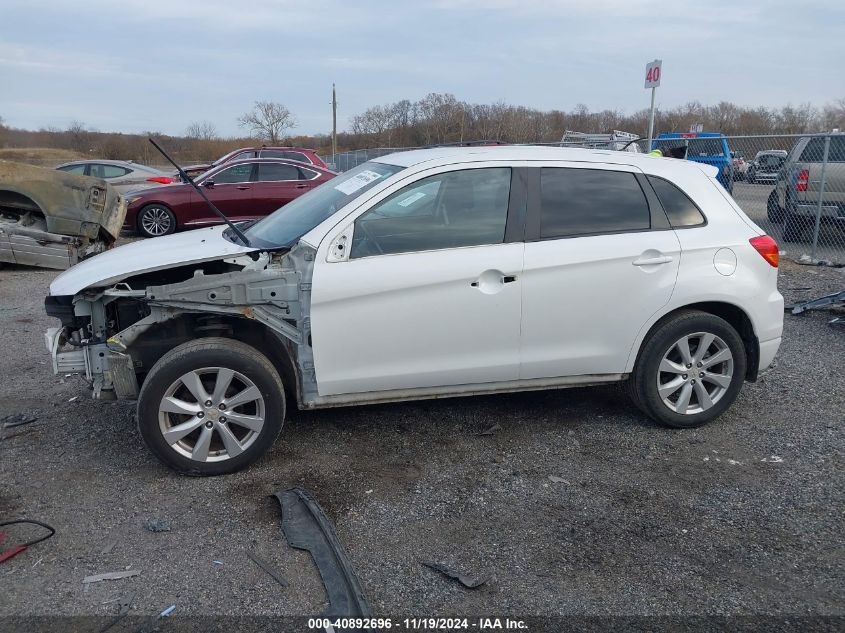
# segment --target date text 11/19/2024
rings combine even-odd
[[[507,618],[433,618],[407,618],[394,620],[390,618],[310,618],[308,622],[308,629],[327,630],[337,629],[346,630],[388,630],[392,629],[403,630],[527,630],[528,626],[523,620]]]

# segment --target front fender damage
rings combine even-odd
[[[133,347],[146,336],[152,336],[152,329],[187,315],[203,318],[223,317],[249,320],[260,324],[275,335],[291,355],[297,378],[296,392],[300,399],[312,399],[316,394],[310,339],[310,288],[315,251],[310,246],[298,245],[288,253],[262,253],[257,260],[236,271],[208,275],[198,268],[188,280],[133,289],[130,281],[105,290],[84,292],[73,299],[75,317],[89,319],[82,333],[68,332],[68,328],[53,329],[48,334],[47,345],[53,355],[55,370],[83,372],[94,387],[94,397],[104,399],[137,399],[140,362]],[[125,327],[117,328],[107,306],[121,299],[140,303],[149,314]],[[63,352],[59,349],[68,341],[75,349]],[[195,337],[203,336],[203,332],[195,331]]]

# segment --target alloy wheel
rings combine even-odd
[[[203,462],[218,462],[236,457],[245,451],[258,437],[265,423],[265,403],[259,388],[247,377],[240,373],[224,367],[206,367],[185,373],[172,383],[165,392],[159,406],[159,428],[166,443],[178,453],[193,460]]]
[[[141,221],[142,228],[150,235],[157,236],[165,235],[170,231],[172,221],[170,215],[167,210],[161,207],[151,207],[144,211]]]
[[[723,397],[730,387],[734,373],[734,360],[730,348],[719,336],[706,332],[698,332],[684,336],[671,345],[661,359],[656,378],[659,396],[667,407],[677,413],[687,415],[698,414],[711,408]]]

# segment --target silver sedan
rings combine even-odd
[[[159,170],[132,162],[113,160],[81,160],[62,164],[56,167],[57,170],[104,179],[121,194],[151,187],[178,182],[167,173]]]

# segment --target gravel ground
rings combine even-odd
[[[336,525],[376,615],[416,615],[845,615],[842,516],[845,329],[828,326],[829,312],[786,317],[785,336],[775,369],[755,384],[747,384],[733,408],[714,423],[698,430],[674,431],[658,427],[638,413],[615,386],[294,413],[271,454],[244,473],[204,479],[178,477],[152,459],[137,434],[130,404],[93,402],[80,379],[52,376],[41,332],[54,323],[43,314],[42,298],[54,272],[8,267],[0,271],[0,325],[4,334],[0,355],[0,416],[24,412],[39,416],[35,423],[0,431],[0,519],[26,517],[50,522],[57,535],[0,566],[0,615],[114,615],[120,598],[129,598],[134,614],[147,615],[176,604],[178,614],[231,615],[318,614],[325,606],[325,593],[309,555],[286,546],[272,492],[300,484],[313,494]],[[802,267],[786,262],[781,267],[781,288],[788,301],[840,290],[845,284],[843,269]],[[419,563],[434,560],[490,580],[477,590],[466,590]],[[134,577],[83,586],[83,576],[129,568],[142,572]],[[291,584],[284,589],[246,557],[251,550],[272,563]],[[153,533],[143,527],[150,518],[170,521],[171,531]],[[493,425],[501,427],[491,435],[478,434]]]

